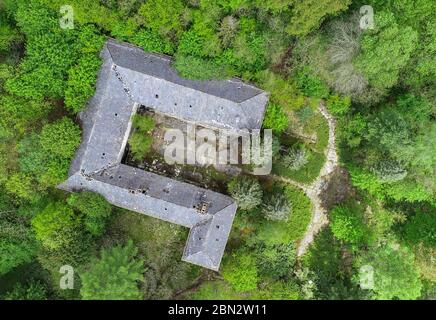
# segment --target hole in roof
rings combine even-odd
[[[101,155],[105,156],[107,154],[104,153]]]
[[[115,116],[118,116],[118,113],[115,113]]]
[[[192,108],[192,105],[189,105],[189,108]]]
[[[165,211],[167,211],[167,208],[165,208]]]
[[[110,176],[110,179],[113,179],[113,176]]]
[[[177,103],[174,103],[175,106],[177,106]]]
[[[216,228],[219,229],[221,227],[218,225],[216,225]]]
[[[156,93],[155,98],[158,99],[159,97],[158,93],[157,95]]]
[[[197,238],[201,241],[203,239],[201,237]]]
[[[216,239],[217,243],[219,240],[220,239]]]
[[[121,176],[117,177],[120,179],[123,177]]]

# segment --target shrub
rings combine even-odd
[[[362,244],[367,241],[368,231],[366,226],[363,220],[363,213],[360,207],[352,203],[348,203],[348,204],[335,207],[331,212],[331,229],[333,233],[336,238],[353,244]]]
[[[182,0],[171,0],[167,1],[157,0],[150,0],[143,4],[142,4],[138,12],[139,16],[144,19],[145,25],[153,31],[158,33],[163,36],[174,38],[176,38],[183,32],[181,14],[183,13],[184,7]]]
[[[288,169],[295,171],[299,170],[305,166],[309,161],[309,156],[308,151],[304,148],[293,148],[289,150],[287,154],[283,157],[282,162]]]
[[[385,182],[393,182],[402,180],[407,176],[407,172],[398,162],[394,161],[382,161],[378,163],[377,164],[377,165],[372,168],[372,172],[377,176],[380,181]]]
[[[286,244],[292,241],[298,241],[303,237],[310,222],[312,217],[312,207],[310,199],[307,197],[301,189],[291,186],[286,186],[284,190],[285,196],[292,205],[292,213],[287,221],[279,221],[263,220],[257,228],[256,238],[262,241],[269,245]]]
[[[257,264],[259,273],[269,278],[276,280],[280,279],[284,279],[292,275],[294,267],[297,257],[296,253],[296,249],[293,243],[288,244],[270,245],[264,245],[261,247],[257,256]]]
[[[28,284],[24,285],[20,284],[22,283],[17,283],[14,287],[12,291],[7,292],[4,297],[5,300],[47,300],[47,291],[44,285],[40,282],[36,281],[33,281]]]
[[[65,102],[66,106],[76,113],[80,111],[85,107],[88,100],[94,94],[97,77],[97,73],[100,67],[101,62],[98,56],[88,54],[83,56],[74,67],[69,70],[67,86],[65,93]]]
[[[223,278],[231,284],[234,289],[238,292],[244,292],[256,289],[259,278],[255,261],[252,256],[247,253],[239,253],[234,255],[225,262],[223,266],[222,273]]]
[[[153,142],[151,134],[152,131],[155,127],[155,122],[153,118],[147,116],[135,115],[133,119],[132,128],[133,126],[134,130],[128,141],[132,155],[134,160],[138,161],[142,160],[145,155],[150,151]]]
[[[6,191],[17,196],[18,197],[30,201],[36,200],[38,197],[38,190],[35,189],[35,185],[34,181],[30,175],[20,172],[11,175],[7,181],[6,180],[5,187]]]
[[[158,33],[145,29],[141,29],[134,34],[129,40],[133,43],[139,46],[143,49],[148,52],[152,52],[168,54],[174,54],[174,45],[168,40],[162,37]]]
[[[428,212],[418,211],[406,224],[404,228],[404,238],[410,243],[416,245],[422,243],[429,247],[436,247],[436,211]]]
[[[74,231],[81,229],[80,221],[71,208],[62,202],[55,202],[49,204],[45,209],[37,214],[31,221],[37,240],[41,241],[42,245],[50,249],[55,250],[62,247],[66,247],[76,240]]]
[[[253,293],[252,298],[258,300],[298,300],[300,297],[300,289],[297,283],[293,280],[287,281],[279,281],[267,284],[264,288]]]
[[[53,123],[45,125],[42,130],[40,136],[40,142],[43,149],[47,152],[51,152],[52,154],[60,157],[69,159],[73,157],[76,149],[80,143],[81,139],[81,131],[79,127],[75,124],[68,117],[63,117],[63,118]]]
[[[297,72],[295,76],[296,82],[298,86],[306,96],[320,98],[324,98],[328,96],[329,90],[325,83],[317,77],[314,74],[310,68],[306,66]]]
[[[243,210],[250,210],[256,207],[261,204],[263,192],[260,183],[256,179],[245,176],[239,178],[235,178],[230,181],[228,185],[228,190],[230,194],[235,200],[237,203],[239,208]]]
[[[175,59],[174,66],[180,75],[181,76],[190,79],[200,80],[223,79],[227,78],[229,75],[229,71],[224,67],[216,62],[193,56],[177,55]]]
[[[155,127],[155,122],[153,118],[148,116],[142,116],[137,114],[133,116],[132,126],[135,130],[140,131],[146,133],[150,133]]]
[[[220,25],[219,31],[219,35],[221,39],[221,42],[224,47],[229,47],[235,38],[238,27],[238,21],[235,17],[231,16],[226,16],[228,17],[223,18]]]
[[[330,95],[328,99],[327,100],[327,107],[330,112],[335,115],[342,115],[348,112],[349,108],[351,104],[351,98],[347,96],[343,97],[342,97],[338,95]]]
[[[98,194],[90,192],[81,192],[79,193],[74,193],[68,197],[67,202],[71,207],[79,211],[84,214],[84,223],[86,228],[92,235],[96,236],[101,235],[104,231],[105,225],[108,218],[111,214],[111,205],[106,201],[104,197]]]
[[[272,129],[274,133],[278,133],[277,134],[282,132],[287,128],[289,124],[289,120],[287,115],[283,110],[283,109],[280,105],[272,103],[270,103],[267,108],[263,124],[264,128]]]
[[[384,300],[396,299],[407,300],[413,300],[418,298],[421,294],[422,283],[421,283],[419,271],[415,265],[414,260],[414,255],[408,249],[401,247],[397,244],[391,243],[387,243],[370,249],[366,252],[358,259],[357,264],[358,270],[363,266],[371,266],[374,273],[374,286],[373,290],[377,299]]]
[[[292,205],[288,200],[283,194],[279,193],[280,194],[274,194],[264,203],[262,207],[262,211],[266,219],[274,221],[287,221],[289,218],[290,213],[291,215]]]
[[[230,284],[223,280],[216,280],[212,281],[205,281],[193,292],[189,295],[189,299],[200,300],[229,300],[229,299],[233,300],[244,299],[245,295],[238,293]]]

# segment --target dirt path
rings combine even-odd
[[[315,235],[320,231],[322,227],[328,223],[327,213],[326,209],[322,206],[322,202],[320,196],[325,189],[331,175],[338,166],[338,157],[336,149],[335,135],[336,125],[335,119],[328,112],[323,103],[320,103],[319,110],[328,123],[329,129],[329,136],[328,145],[325,151],[326,160],[316,180],[311,185],[306,185],[287,178],[275,175],[270,175],[274,180],[281,181],[292,185],[301,188],[310,199],[313,207],[313,213],[311,221],[305,234],[298,246],[297,251],[298,256],[302,256],[306,251],[309,245],[314,239]]]
[[[336,121],[328,112],[324,104],[320,103],[319,110],[328,122],[329,130],[329,138],[328,145],[325,151],[326,161],[323,166],[318,177],[307,189],[303,189],[308,197],[311,199],[313,207],[313,216],[305,235],[298,245],[297,252],[298,256],[303,255],[307,249],[308,245],[314,240],[314,236],[320,231],[322,227],[328,223],[327,212],[325,208],[323,207],[320,195],[325,189],[330,176],[339,165],[337,152],[335,135],[336,127]]]

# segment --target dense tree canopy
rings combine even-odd
[[[95,259],[91,264],[90,270],[81,275],[82,281],[81,295],[84,300],[111,300],[136,299],[140,298],[142,294],[138,287],[138,283],[143,281],[144,266],[142,262],[136,259],[137,250],[131,241],[124,246],[118,246],[108,249],[102,250],[100,259]]]
[[[147,0],[69,0],[74,12],[74,28],[61,29],[63,0],[3,0],[0,4],[0,295],[6,299],[167,299],[185,297],[201,299],[434,299],[435,260],[435,136],[435,21],[436,3],[431,0]],[[243,166],[236,177],[201,167],[200,173],[213,172],[204,182],[235,199],[238,209],[220,270],[216,275],[180,260],[187,234],[185,229],[111,206],[102,196],[88,192],[66,193],[56,188],[67,176],[69,167],[82,138],[78,113],[83,110],[94,93],[101,62],[100,51],[108,37],[136,45],[147,51],[173,56],[173,66],[180,76],[202,80],[240,78],[268,92],[270,98],[261,127],[273,130],[273,172],[267,176],[250,176],[250,166]],[[150,116],[134,116],[127,149],[134,165],[155,156],[153,140],[160,128]],[[326,161],[329,146],[329,127],[319,109],[323,104],[334,118],[336,143],[341,167],[320,182],[316,180]],[[75,290],[59,290],[60,267],[67,264],[75,268]],[[373,6],[374,29],[361,28],[362,5]],[[311,233],[320,222],[311,215],[321,207],[326,210],[328,225],[312,238]],[[369,266],[374,270],[374,287],[370,289],[361,288],[361,271]],[[320,203],[311,203],[314,180],[321,188]],[[19,273],[27,276],[4,288]],[[302,256],[296,256],[307,241],[311,242]]]

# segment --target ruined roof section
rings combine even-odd
[[[218,270],[225,248],[237,207],[234,201],[228,196],[121,164],[122,158],[131,128],[131,120],[139,104],[153,108],[157,111],[188,121],[192,121],[217,128],[226,128],[232,130],[260,128],[268,97],[266,93],[254,87],[244,84],[238,80],[201,82],[182,79],[171,69],[169,58],[145,53],[139,48],[125,44],[118,44],[111,40],[104,46],[101,55],[104,61],[99,74],[95,95],[88,103],[88,107],[79,116],[83,128],[82,142],[71,165],[68,179],[58,187],[68,191],[88,190],[99,193],[114,205],[190,228],[190,232],[183,255],[182,260],[214,270]]]
[[[171,58],[167,56],[149,53],[144,52],[141,48],[125,43],[120,44],[113,40],[109,40],[107,47],[111,55],[113,61],[117,66],[144,74],[148,75],[154,78],[158,78],[175,84],[227,100],[238,103],[248,100],[262,93],[262,90],[253,86],[246,84],[238,79],[234,79],[225,81],[212,80],[206,81],[197,81],[184,78],[181,78],[171,66]]]
[[[91,175],[87,176],[79,172],[74,174],[65,182],[58,187],[64,190],[71,191],[87,190],[101,194],[113,205],[144,214],[169,222],[178,224],[191,229],[183,254],[182,260],[214,270],[218,270],[225,248],[236,210],[236,205],[232,199],[221,194],[135,168],[120,164],[113,167]],[[210,203],[209,209],[202,214],[197,208],[200,204],[205,202]]]
[[[237,79],[222,81],[197,81],[181,78],[171,66],[171,59],[165,56],[147,53],[141,49],[132,45],[120,44],[110,40],[107,44],[107,49],[114,64],[119,78],[127,89],[132,100],[140,104],[152,108],[156,111],[184,120],[215,128],[235,130],[251,129],[260,129],[268,99],[268,95],[263,91],[253,86],[244,83]]]

